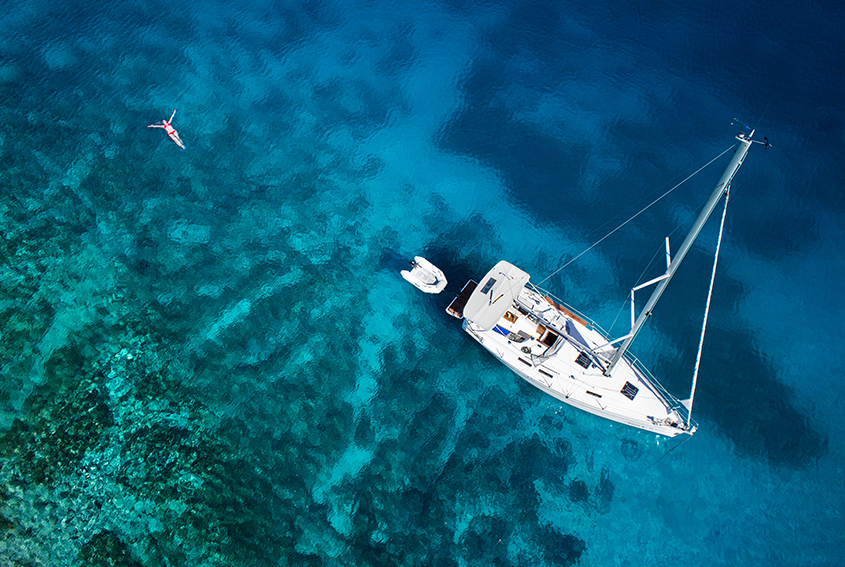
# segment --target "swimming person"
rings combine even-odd
[[[179,146],[183,149],[186,149],[178,134],[176,130],[172,127],[171,123],[175,115],[175,108],[169,120],[162,120],[162,124],[152,124],[147,127],[150,128],[164,128],[169,137]]]

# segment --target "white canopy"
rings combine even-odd
[[[519,268],[506,261],[500,261],[486,274],[469,298],[463,312],[465,318],[476,327],[486,331],[492,329],[510,307],[529,279],[529,275]]]

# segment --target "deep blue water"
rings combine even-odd
[[[39,565],[840,565],[845,563],[842,388],[845,213],[842,103],[845,8],[798,2],[684,3],[448,2],[51,2],[8,2],[0,11],[0,436],[0,565]],[[695,406],[700,431],[683,445],[580,413],[532,389],[488,355],[442,311],[457,289],[505,258],[542,280],[654,197],[732,145],[738,116],[773,144],[753,147],[734,183]],[[675,246],[727,162],[721,160],[544,284],[617,334],[625,333],[625,300],[652,258],[670,232]],[[681,398],[689,389],[716,232],[709,226],[632,350]],[[430,298],[407,284],[397,274],[416,253],[432,259],[451,279],[446,293]],[[147,125],[171,116],[185,151]]]

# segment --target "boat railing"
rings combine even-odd
[[[660,396],[664,398],[668,406],[677,411],[685,421],[688,420],[688,411],[681,401],[662,386],[656,378],[636,356],[629,351],[625,352],[624,357],[635,370],[642,375]],[[608,341],[611,341],[610,335],[597,323],[551,293],[529,282],[527,286],[551,301],[566,314],[574,315],[583,324],[588,328],[597,332]]]
[[[554,306],[560,308],[562,307],[565,314],[571,314],[589,329],[595,330],[608,340],[610,340],[607,332],[591,319],[574,308],[548,291],[528,282],[529,287],[547,299],[550,299]]]
[[[667,390],[662,385],[637,357],[633,355],[629,352],[625,353],[624,358],[634,367],[637,372],[641,374],[647,379],[649,383],[667,403],[668,406],[679,413],[684,421],[688,421],[688,410],[681,401]]]

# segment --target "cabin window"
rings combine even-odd
[[[481,295],[485,295],[490,292],[490,291],[495,284],[496,283],[496,279],[492,278],[490,278],[484,285],[481,291]]]

